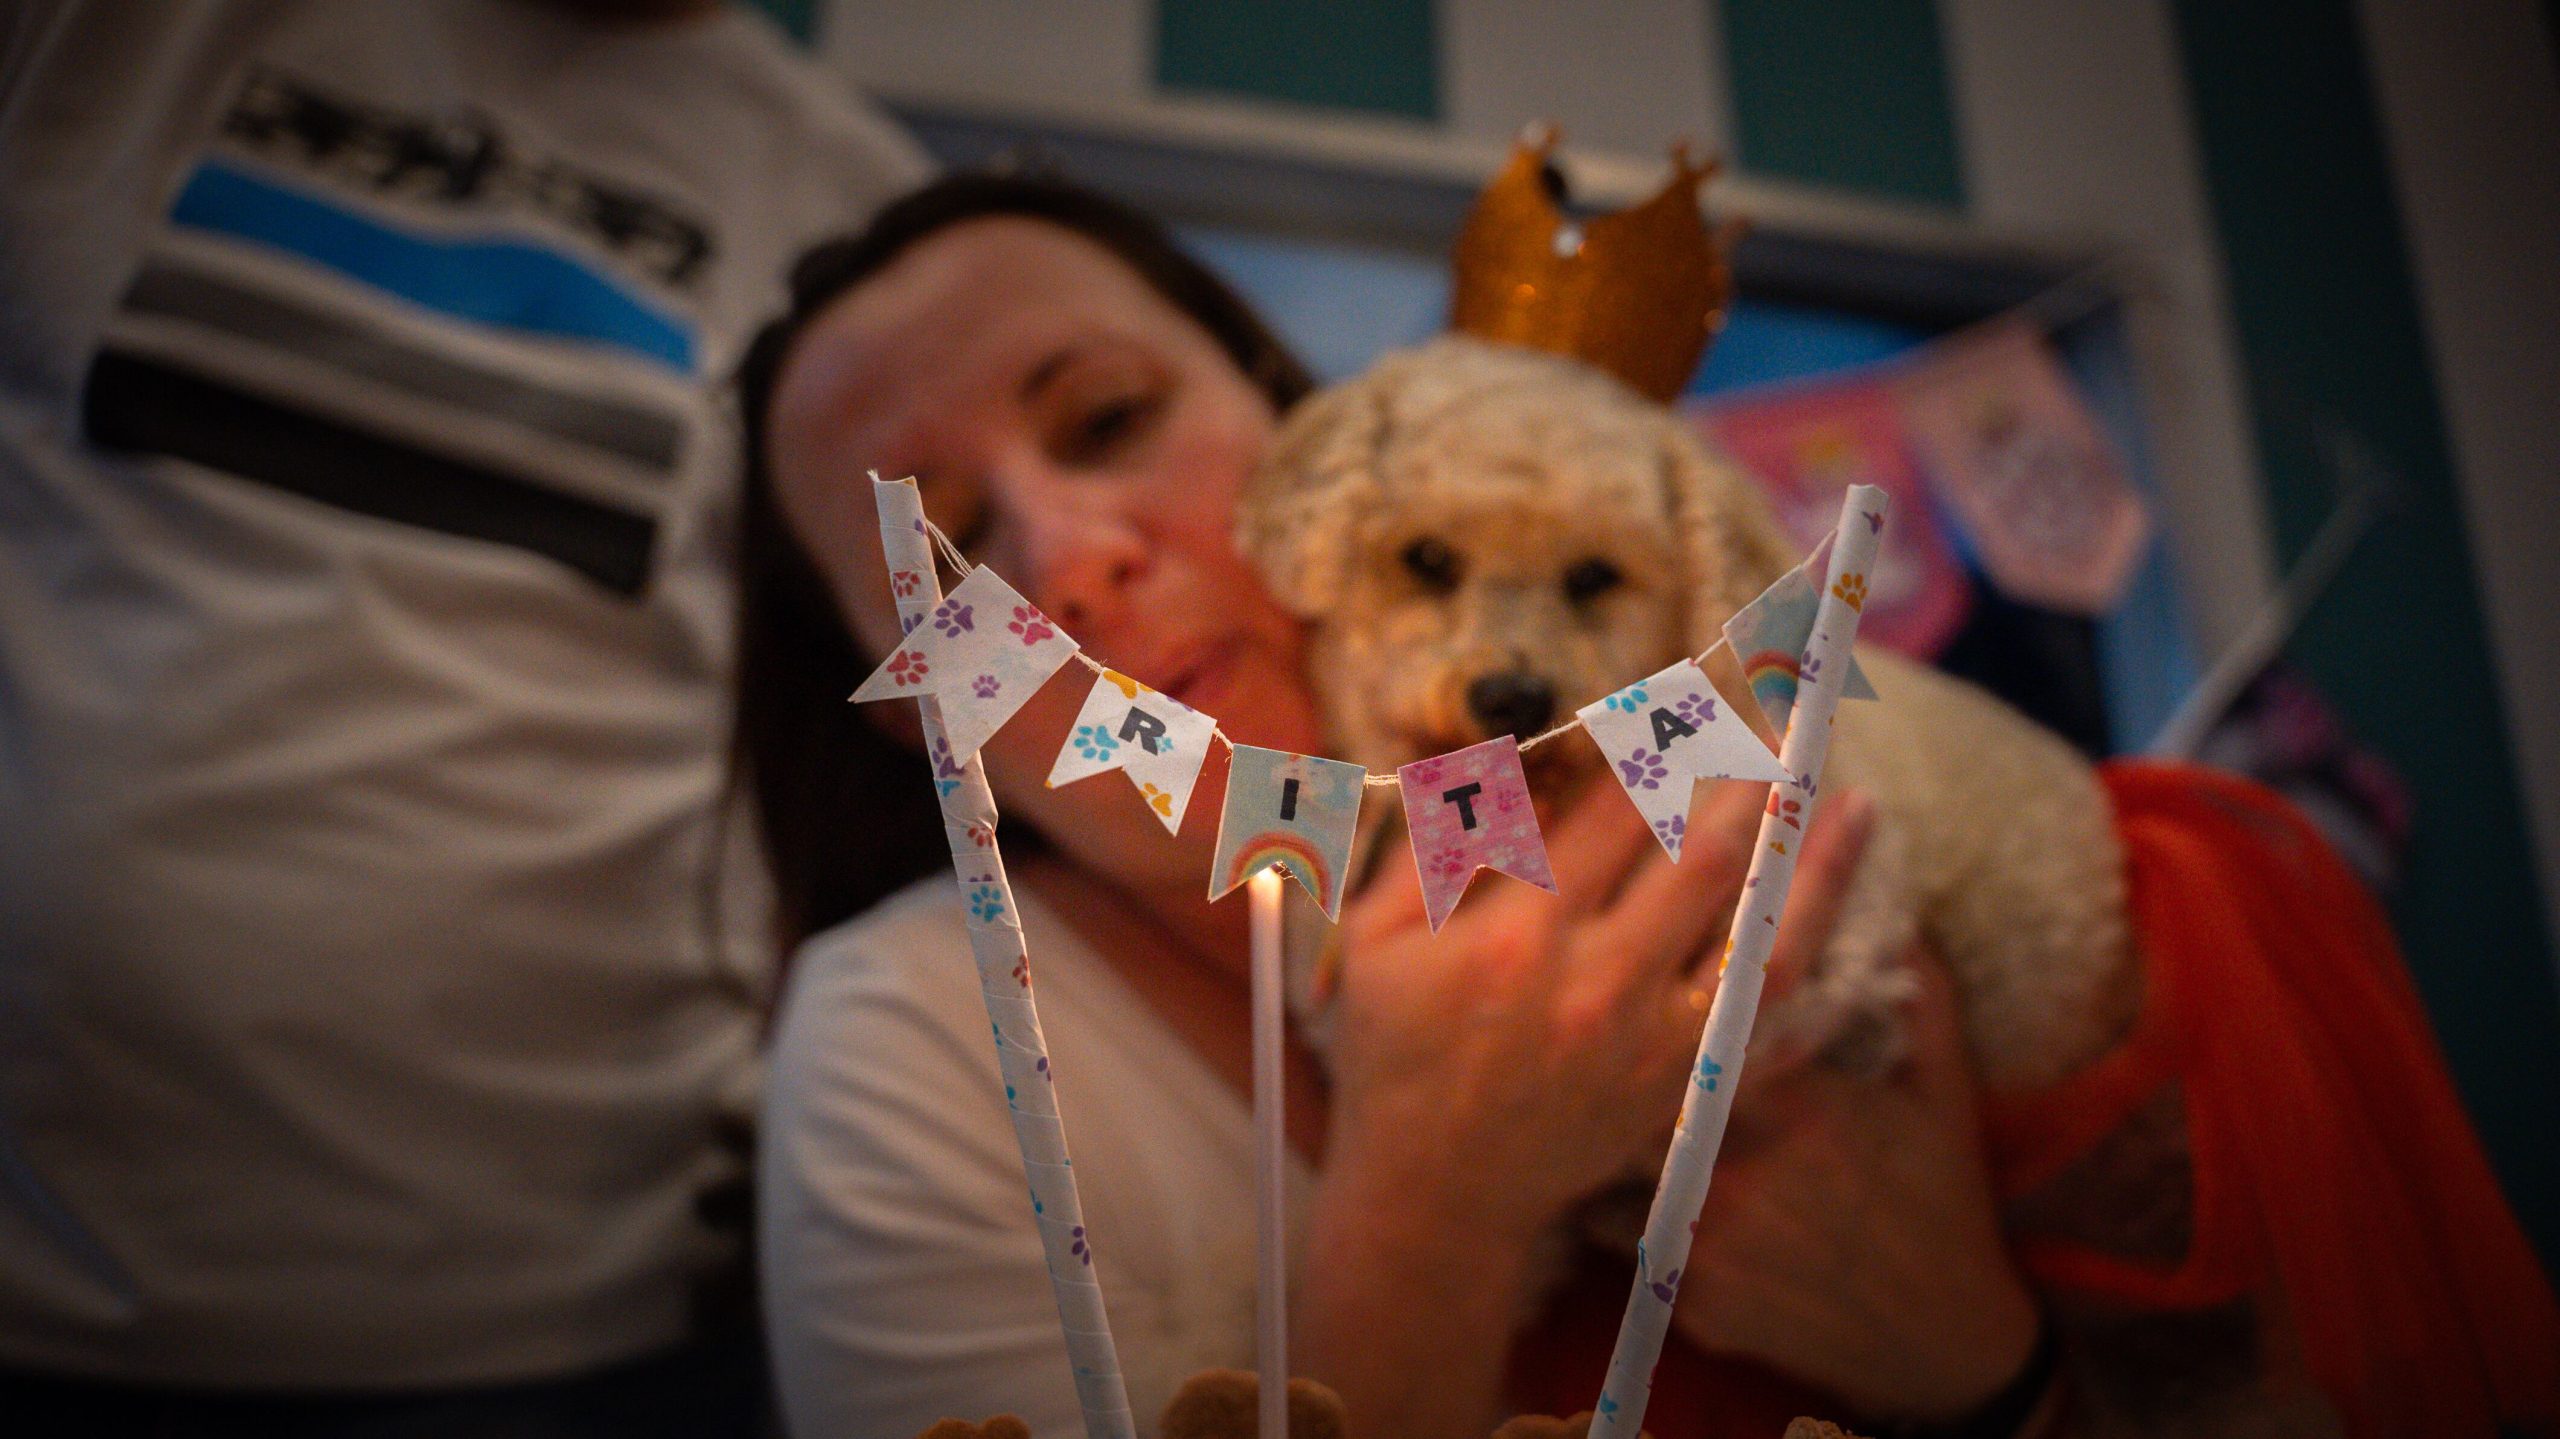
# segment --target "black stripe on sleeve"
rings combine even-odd
[[[618,595],[635,596],[647,585],[655,519],[560,492],[493,469],[458,461],[276,403],[133,353],[108,350],[92,364],[84,398],[84,431],[101,448],[176,458],[360,514],[532,552],[566,565]]]

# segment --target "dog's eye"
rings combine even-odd
[[[1578,562],[1564,576],[1563,585],[1568,598],[1577,604],[1586,602],[1618,586],[1624,578],[1618,568],[1607,560],[1594,557]]]
[[[1425,537],[1412,542],[1402,551],[1401,558],[1407,570],[1427,588],[1444,592],[1454,589],[1459,579],[1459,559],[1447,544],[1435,538]]]

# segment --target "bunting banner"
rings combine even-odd
[[[1216,720],[1116,671],[1101,669],[1046,782],[1052,788],[1116,769],[1124,773],[1168,831],[1177,833],[1216,728]]]
[[[1208,898],[1217,900],[1263,868],[1275,868],[1295,878],[1333,920],[1339,920],[1367,771],[1355,764],[1244,745],[1233,745]]]
[[[1838,520],[1845,491],[1854,484],[1882,489],[1893,502],[1895,524],[1882,538],[1860,631],[1861,643],[1871,642],[1922,660],[1935,658],[1957,634],[1972,608],[1972,587],[1925,499],[1924,481],[1906,442],[1893,388],[1884,378],[1870,375],[1842,382],[1786,385],[1767,397],[1706,406],[1694,412],[1695,422],[1759,480],[1788,536],[1804,549],[1814,547]]]
[[[1822,597],[1822,581],[1837,532],[1825,536],[1812,555],[1725,622],[1723,639],[1740,665],[1755,699],[1776,734],[1785,734],[1800,682],[1818,682],[1819,669],[1826,663],[1810,644]],[[1831,662],[1848,667],[1842,698],[1873,701],[1877,696],[1857,662],[1844,649]],[[1862,573],[1843,574],[1841,599],[1852,611],[1862,611],[1868,590]],[[1863,521],[1881,529],[1881,509],[1857,512]]]
[[[2103,614],[2120,599],[2146,549],[2148,516],[2113,447],[2090,416],[2039,328],[2012,318],[1935,346],[1929,363],[1913,367],[1897,384],[1903,421],[1933,479],[1971,537],[1986,569],[2004,591],[2020,599],[2077,614]]]
[[[938,700],[951,760],[963,765],[1080,647],[994,572],[979,566],[927,613],[906,617],[906,639],[851,696],[857,702],[930,695]],[[911,569],[892,569],[892,586],[902,597],[929,576]]]
[[[1437,933],[1478,869],[1488,868],[1556,893],[1556,889],[1515,738],[1503,736],[1467,748],[1408,764],[1398,771],[1409,834],[1431,929]]]
[[[1696,783],[1709,777],[1779,782],[1790,778],[1750,725],[1724,705],[1705,673],[1694,661],[1684,659],[1577,712],[1581,722],[1610,764],[1621,785],[1673,862],[1678,861]]]

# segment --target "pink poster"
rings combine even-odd
[[[1479,868],[1489,868],[1553,892],[1557,891],[1515,740],[1504,736],[1471,747],[1409,764],[1398,771],[1409,833],[1431,928],[1437,932]]]
[[[1809,550],[1827,534],[1840,513],[1842,494],[1850,485],[1869,484],[1884,489],[1892,500],[1892,520],[1873,573],[1859,638],[1923,660],[1936,657],[1962,625],[1970,608],[1970,587],[1932,515],[1920,473],[1910,456],[1892,392],[1880,378],[1845,383],[1777,388],[1758,398],[1745,395],[1698,412],[1702,427],[1760,481],[1789,536],[1800,549]]]
[[[1927,362],[1912,367],[1898,385],[1903,422],[1940,492],[1971,535],[1987,572],[2003,591],[2021,600],[2079,614],[2100,614],[2114,607],[2142,557],[2148,534],[2148,517],[2111,443],[2098,429],[2039,330],[2023,321],[2007,321],[1934,347]]]

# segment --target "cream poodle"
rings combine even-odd
[[[1311,623],[1312,666],[1336,744],[1376,772],[1500,735],[1531,736],[1612,690],[1713,645],[1726,619],[1799,561],[1753,484],[1670,412],[1580,362],[1459,336],[1389,355],[1363,375],[1310,397],[1288,417],[1242,508],[1240,539],[1284,604]],[[1808,980],[1761,1018],[1759,1034],[1787,1033],[1851,1070],[1880,1071],[1900,1053],[1900,1002],[1912,989],[1898,959],[1915,933],[1946,959],[1958,988],[1965,1041],[1987,1091],[2034,1091],[2067,1077],[2111,1048],[2132,1026],[2143,996],[2129,932],[2120,848],[2093,768],[2065,743],[1975,687],[1871,648],[1860,653],[1881,702],[1842,704],[1824,786],[1864,788],[1876,799],[1878,824],[1834,941]],[[2187,1212],[2183,1132],[2174,1107],[2101,1146],[2083,1178],[2034,1199],[2043,1226],[2126,1253],[2177,1255]],[[1549,794],[1606,773],[1595,749],[1572,737],[1532,752],[1532,782]],[[1639,1205],[1598,1221],[1630,1242],[1643,1217]],[[2227,1344],[2246,1317],[2222,1314],[2212,1342]],[[1721,682],[1754,715],[1734,672]]]

